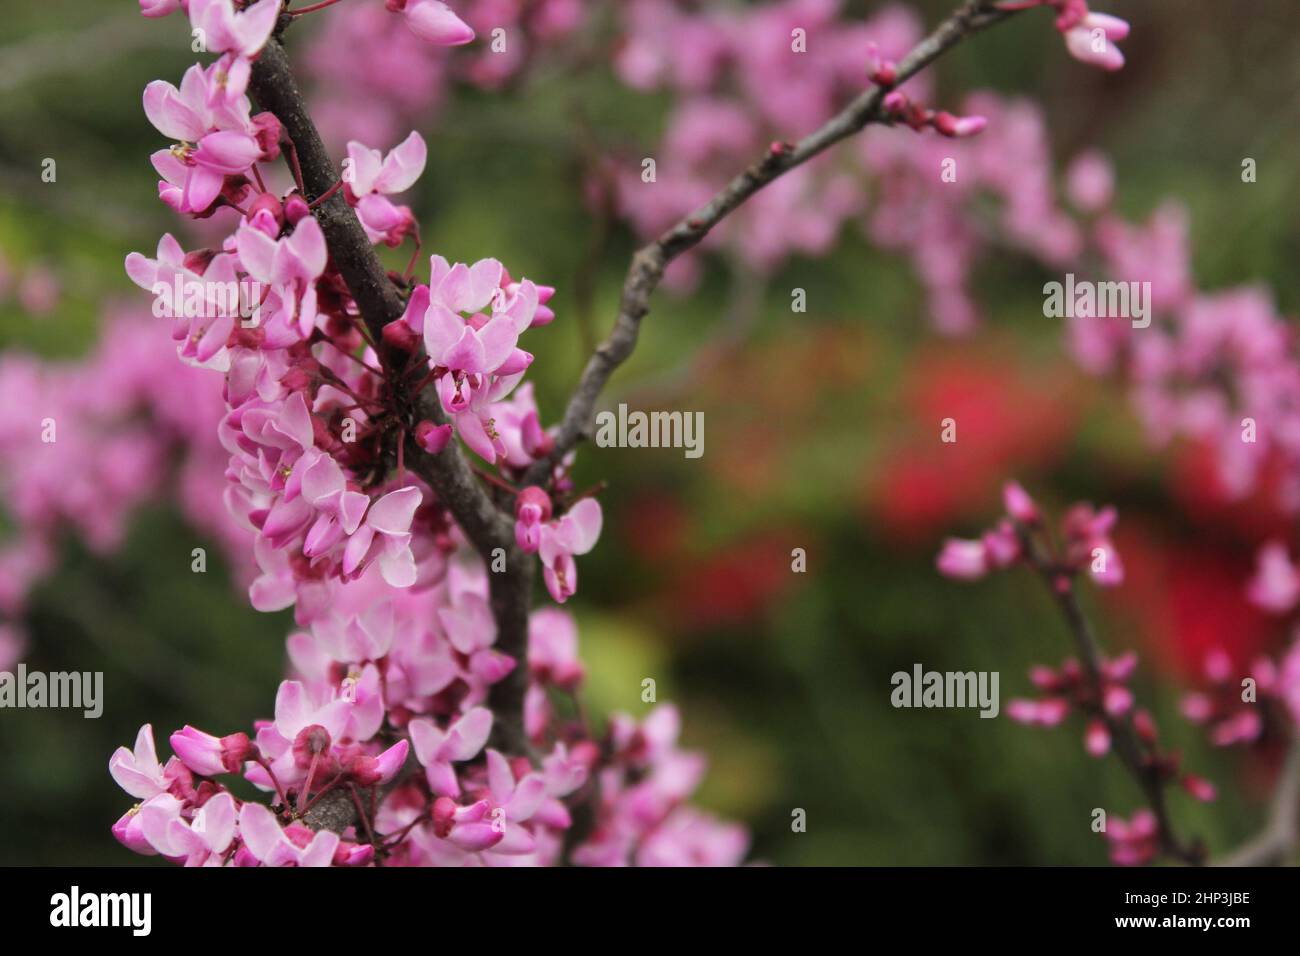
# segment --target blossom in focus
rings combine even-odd
[[[188,0],[187,9],[193,29],[201,30],[207,51],[220,53],[231,52],[243,58],[250,58],[257,54],[269,39],[279,14],[281,0],[260,0],[237,10],[232,0]]]
[[[554,600],[562,604],[577,591],[577,571],[573,556],[587,553],[593,548],[599,536],[602,524],[602,513],[599,503],[590,497],[578,502],[561,518],[543,526],[540,534],[539,553],[544,566],[543,574],[547,588]]]
[[[345,180],[345,189],[349,203],[355,207],[359,219],[372,243],[383,242],[390,246],[398,246],[406,234],[415,228],[414,216],[408,207],[395,205],[385,197],[408,190],[423,172],[427,157],[427,147],[422,137],[415,131],[385,155],[356,141],[349,141]]]

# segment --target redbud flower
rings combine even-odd
[[[144,800],[165,791],[169,786],[162,765],[158,762],[151,724],[145,724],[139,730],[133,751],[120,746],[110,759],[109,770],[115,781],[130,795]]]
[[[207,47],[212,52],[233,52],[250,59],[265,45],[275,25],[280,9],[280,0],[259,0],[237,12],[232,0],[189,0],[188,11],[192,26],[204,31]]]
[[[423,171],[427,156],[427,148],[422,136],[413,131],[403,142],[383,156],[378,151],[355,141],[348,142],[348,175],[345,180],[349,202],[356,207],[357,215],[371,242],[383,242],[395,247],[414,225],[414,218],[409,208],[395,205],[385,196],[405,191],[410,188]]]
[[[423,718],[411,721],[409,730],[416,757],[425,768],[429,785],[435,794],[449,797],[459,795],[460,787],[452,763],[466,761],[477,755],[485,745],[493,724],[493,714],[484,707],[475,707],[450,724],[445,731],[431,721]]]
[[[179,759],[194,773],[204,776],[214,776],[222,774],[239,772],[245,760],[251,759],[254,750],[246,734],[235,733],[221,739],[187,725],[183,729],[171,735],[170,742]]]
[[[882,57],[876,43],[872,42],[867,45],[868,57],[866,71],[869,79],[877,85],[887,88],[892,87],[897,80],[896,65],[893,61]]]
[[[1103,707],[1107,714],[1116,717],[1121,716],[1131,709],[1134,699],[1132,692],[1126,687],[1119,685],[1111,685],[1105,689],[1103,700]]]
[[[570,511],[557,521],[544,525],[540,534],[539,552],[544,566],[543,574],[546,585],[554,600],[561,604],[576,591],[577,573],[573,555],[585,554],[593,548],[599,536],[602,524],[602,512],[599,504],[594,498],[585,498],[573,506]]]
[[[282,828],[270,810],[258,803],[245,803],[238,814],[239,832],[247,849],[254,859],[266,866],[296,865],[302,867],[330,866],[340,839],[338,834],[326,829],[314,833],[299,825]]]
[[[353,759],[348,768],[349,774],[357,784],[364,787],[388,783],[400,771],[408,756],[409,746],[407,740],[402,740],[377,756],[359,755]]]
[[[406,588],[415,583],[417,573],[414,558],[410,548],[411,524],[422,497],[418,488],[408,486],[385,495],[372,503],[366,514],[365,520],[347,542],[342,559],[342,570],[345,575],[358,576],[373,560],[377,560],[383,579],[395,587]]]
[[[284,202],[284,211],[286,220],[291,224],[295,225],[311,215],[310,207],[306,200],[299,194],[295,192],[286,198]]]

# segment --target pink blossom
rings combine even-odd
[[[253,752],[247,734],[238,733],[219,738],[187,725],[184,729],[171,735],[170,742],[179,759],[194,773],[205,776],[214,776],[226,773],[238,773],[245,759],[250,759]]]
[[[412,132],[403,142],[384,155],[356,141],[348,142],[348,174],[345,178],[348,200],[356,209],[358,217],[372,242],[384,242],[391,246],[399,245],[405,235],[415,228],[414,217],[409,208],[395,205],[385,197],[408,190],[424,170],[427,154],[426,144],[417,132]]]
[[[407,486],[383,496],[371,504],[362,523],[348,540],[343,553],[342,567],[344,575],[357,576],[372,560],[376,560],[385,581],[395,587],[408,587],[416,581],[417,572],[410,546],[412,520],[421,500],[421,494],[418,488]]]
[[[218,863],[235,838],[237,819],[234,799],[227,791],[212,796],[188,821],[181,815],[182,803],[165,795],[148,802],[139,809],[139,826],[144,838],[153,849],[166,858],[192,866]]]
[[[301,824],[293,824],[283,829],[269,809],[259,803],[245,803],[238,814],[239,830],[244,846],[255,860],[266,866],[281,866],[292,865],[308,867],[329,866],[340,843],[339,835],[326,829],[313,833]]]
[[[412,721],[409,728],[416,757],[425,768],[430,788],[439,796],[457,796],[460,790],[453,763],[470,760],[482,750],[491,731],[494,716],[485,707],[475,707],[453,722],[444,730],[429,720],[423,718]]]
[[[151,724],[145,724],[139,729],[133,751],[120,746],[110,759],[109,768],[114,780],[129,794],[140,799],[147,799],[167,790],[170,784],[158,759]]]
[[[232,52],[249,59],[257,54],[269,39],[279,14],[281,0],[259,0],[237,11],[232,0],[188,0],[188,12],[193,28],[203,31],[206,48],[213,52]]]
[[[602,514],[599,502],[592,498],[585,498],[577,503],[561,518],[543,526],[540,535],[539,551],[544,567],[544,580],[553,599],[562,604],[577,591],[577,571],[573,556],[588,553],[596,544],[602,525]]]

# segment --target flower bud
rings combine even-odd
[[[300,194],[294,193],[287,198],[283,204],[284,214],[289,223],[294,225],[311,214],[310,208],[307,202]]]
[[[952,138],[959,138],[973,136],[982,131],[987,124],[987,119],[982,116],[957,117],[947,112],[939,112],[933,117],[932,125],[940,134]]]
[[[405,353],[412,353],[419,347],[420,338],[407,323],[399,318],[385,325],[382,330],[382,339],[385,344],[397,351]]]
[[[248,207],[248,213],[247,218],[251,221],[260,213],[265,212],[270,214],[278,226],[283,226],[285,219],[283,206],[277,197],[269,192],[261,192]]]
[[[453,430],[450,424],[435,425],[432,421],[424,420],[417,424],[414,435],[416,443],[427,453],[433,455],[438,454],[446,448],[452,436]]]
[[[280,154],[280,143],[282,128],[278,119],[272,112],[264,111],[253,116],[250,120],[255,131],[254,136],[259,146],[262,150],[260,161],[269,162],[278,158]]]

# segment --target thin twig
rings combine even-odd
[[[887,90],[873,85],[819,129],[795,144],[778,143],[723,188],[712,199],[635,253],[624,282],[618,316],[608,338],[594,350],[570,399],[550,453],[529,467],[523,484],[542,484],[553,468],[580,441],[589,437],[596,399],[612,374],[634,351],[641,321],[649,311],[649,300],[673,259],[701,242],[714,226],[767,184],[872,123],[889,121],[880,106]],[[896,85],[904,82],[968,36],[1013,16],[1015,12],[996,9],[989,0],[967,0],[898,64]]]

